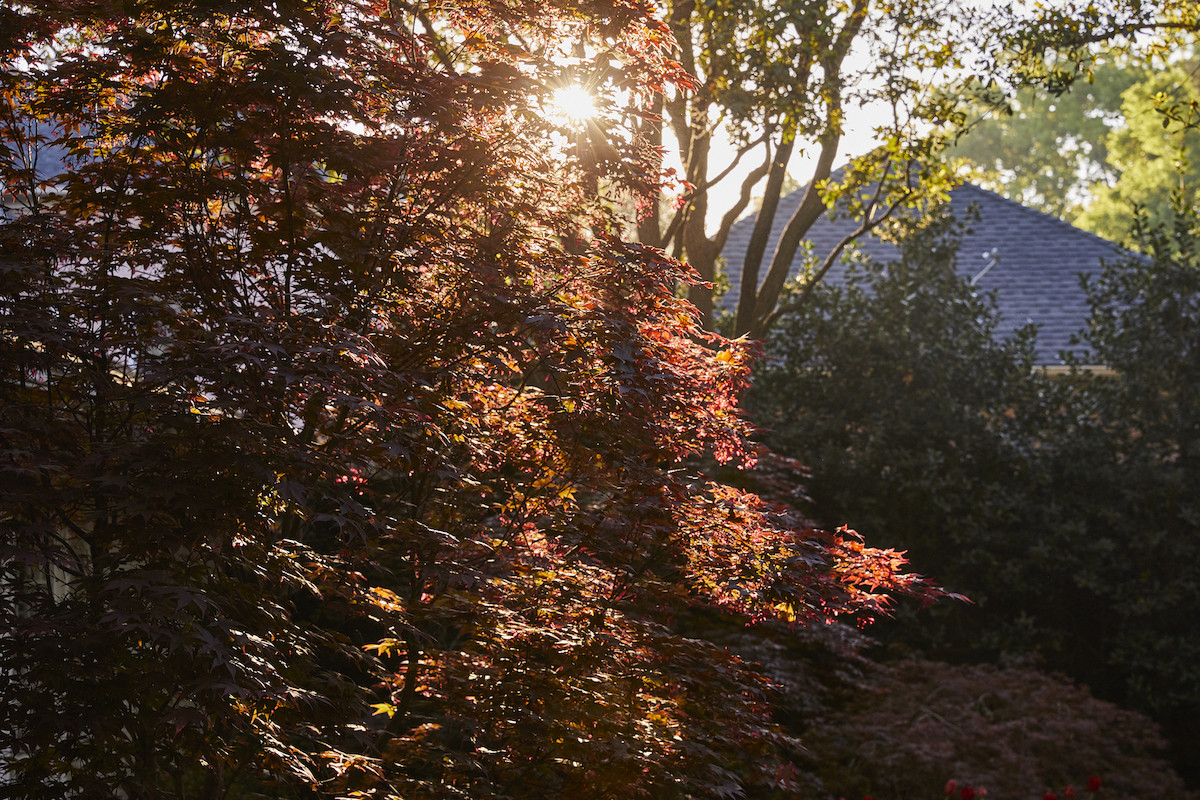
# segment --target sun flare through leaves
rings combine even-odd
[[[30,0],[1,6],[0,151],[0,443],[0,795],[25,798],[216,795],[327,798],[719,797],[771,789],[790,743],[765,706],[765,679],[722,647],[672,627],[691,607],[758,618],[817,619],[878,607],[874,561],[756,497],[696,477],[686,464],[708,452],[722,463],[749,465],[752,427],[737,405],[750,377],[752,346],[699,332],[693,307],[674,290],[694,273],[661,250],[627,240],[613,197],[659,193],[661,156],[638,136],[645,92],[687,80],[663,44],[671,32],[649,3],[467,0],[422,4],[321,0],[227,6],[217,17],[171,0],[122,5]],[[27,153],[61,154],[50,188],[30,174]],[[61,59],[34,61],[50,45],[65,47]],[[585,76],[592,94],[562,76]],[[545,54],[581,52],[568,64]]]
[[[554,116],[567,124],[579,125],[593,119],[597,113],[596,101],[592,93],[584,87],[577,84],[573,84],[556,90],[551,94],[551,103]]]

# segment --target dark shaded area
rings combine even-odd
[[[1149,714],[1164,726],[1174,763],[1194,786],[1200,775],[1196,756],[1200,699],[1200,442],[1200,264],[1195,214],[1181,209],[1170,229],[1140,230],[1151,263],[1130,260],[1114,265],[1086,284],[1092,316],[1082,343],[1117,375],[1104,377],[1082,371],[1054,379],[1034,369],[1036,348],[1031,330],[1007,340],[995,336],[1001,320],[991,297],[978,295],[954,270],[955,226],[944,220],[909,239],[899,261],[849,266],[844,283],[819,288],[807,310],[787,317],[774,336],[749,400],[765,442],[811,467],[810,512],[824,525],[851,524],[875,544],[907,550],[915,570],[973,599],[973,605],[940,603],[930,611],[904,607],[875,630],[891,654],[920,654],[957,663],[1022,663],[1064,673],[1107,699]]]

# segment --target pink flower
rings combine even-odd
[[[945,783],[944,794],[948,796],[953,795],[957,791],[958,787],[958,782],[952,778]]]
[[[1063,797],[1068,800],[1072,800],[1076,797],[1076,793],[1072,785],[1069,785],[1064,788],[1063,793]]]

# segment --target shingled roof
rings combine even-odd
[[[1086,359],[1085,349],[1070,344],[1070,337],[1084,328],[1089,310],[1079,279],[1080,274],[1097,274],[1105,264],[1132,255],[1116,244],[1050,216],[968,183],[950,192],[949,211],[959,221],[968,221],[971,206],[978,208],[978,219],[970,223],[961,241],[957,262],[958,273],[968,279],[975,278],[980,292],[995,292],[1000,321],[997,331],[1003,336],[1031,322],[1038,326],[1037,363],[1047,366],[1062,365],[1061,351],[1072,350]],[[755,223],[753,214],[734,225],[724,251],[731,290],[721,301],[722,307],[732,310],[737,304],[744,254]],[[827,215],[818,220],[806,238],[812,243],[814,255],[822,259],[858,223],[848,218],[831,219]],[[900,258],[897,246],[870,235],[859,239],[857,248],[874,261],[886,263]],[[802,189],[781,199],[766,254],[769,260],[784,226],[802,199]],[[825,279],[836,285],[844,282],[845,264],[837,264]],[[793,267],[793,277],[800,267],[799,257]]]

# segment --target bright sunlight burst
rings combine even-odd
[[[555,112],[570,123],[581,123],[593,117],[596,113],[594,98],[588,90],[577,84],[557,89],[553,94],[551,100]]]

